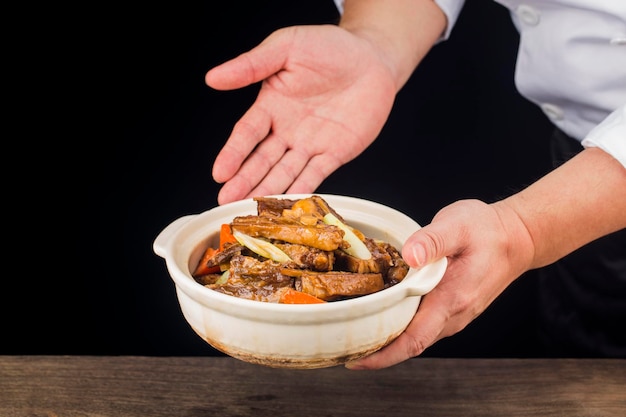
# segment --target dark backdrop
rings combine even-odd
[[[163,260],[152,252],[152,243],[157,234],[174,219],[215,207],[218,187],[210,177],[212,162],[236,121],[254,100],[258,86],[230,92],[216,92],[204,85],[204,73],[211,67],[256,45],[274,29],[288,25],[336,22],[338,15],[331,0],[294,1],[276,0],[243,5],[239,2],[151,4],[150,8],[104,5],[98,13],[105,25],[92,28],[97,35],[86,43],[94,57],[84,88],[88,99],[82,104],[90,112],[90,149],[73,175],[82,185],[72,199],[72,221],[79,229],[69,237],[74,244],[66,253],[80,267],[60,273],[58,280],[41,282],[38,288],[36,331],[27,331],[8,317],[0,354],[70,354],[207,355],[219,354],[196,336],[183,319]],[[393,206],[426,225],[440,207],[462,198],[496,199],[507,195],[539,177],[550,166],[546,140],[551,127],[538,110],[518,95],[512,82],[518,36],[505,9],[489,0],[469,0],[449,40],[436,46],[399,95],[391,116],[377,141],[358,158],[327,178],[318,191],[366,198]],[[436,344],[424,356],[534,356],[534,275],[528,274],[508,289],[489,309],[462,332]]]

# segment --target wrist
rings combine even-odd
[[[380,0],[347,0],[345,4],[339,26],[370,44],[383,63],[388,67],[396,85],[396,90],[399,91],[409,78],[416,67],[445,31],[447,19],[444,13],[433,0],[395,0],[392,5]]]
[[[529,230],[523,219],[515,209],[515,205],[510,203],[510,198],[505,199],[491,204],[491,205],[499,216],[503,230],[506,236],[508,260],[514,271],[516,277],[529,270],[539,267],[536,262],[535,255],[536,250],[532,235]]]

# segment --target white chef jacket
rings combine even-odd
[[[626,168],[626,0],[493,0],[509,8],[514,23],[520,33],[520,41],[515,73],[515,83],[520,94],[538,105],[552,122],[566,134],[581,141],[584,147],[599,147],[613,156]],[[449,37],[465,0],[434,0],[447,16],[448,26],[441,40]],[[343,0],[335,0],[341,13]]]

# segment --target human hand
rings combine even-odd
[[[283,193],[311,193],[334,171],[360,154],[377,137],[391,111],[397,88],[391,73],[372,44],[334,25],[314,26],[295,26],[277,30],[255,48],[208,71],[204,80],[210,87],[221,90],[237,89],[262,81],[257,99],[234,127],[229,138],[215,160],[213,168],[213,177],[216,182],[224,184],[218,195],[218,203],[223,204],[244,198]]]
[[[477,200],[461,200],[440,210],[430,223],[409,237],[402,248],[402,256],[410,266],[418,268],[445,256],[448,258],[448,266],[440,283],[429,293],[423,296],[417,312],[405,331],[389,345],[368,357],[346,364],[349,369],[376,369],[388,367],[420,354],[437,341],[460,331],[487,308],[507,286],[528,269],[532,256],[532,242],[523,224],[512,209],[502,202],[489,205]]]

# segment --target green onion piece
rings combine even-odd
[[[221,285],[225,284],[228,280],[229,276],[229,270],[225,270],[220,277],[215,283],[217,285]]]
[[[366,246],[363,241],[360,240],[350,227],[342,222],[335,216],[331,213],[327,213],[323,219],[324,223],[336,226],[344,231],[344,240],[351,246],[344,250],[350,255],[360,259],[366,260],[371,258],[372,256],[369,250]]]
[[[239,243],[261,256],[275,261],[281,263],[291,262],[291,258],[279,248],[271,243],[264,240],[252,237],[244,234],[238,231],[234,230],[233,235]]]

